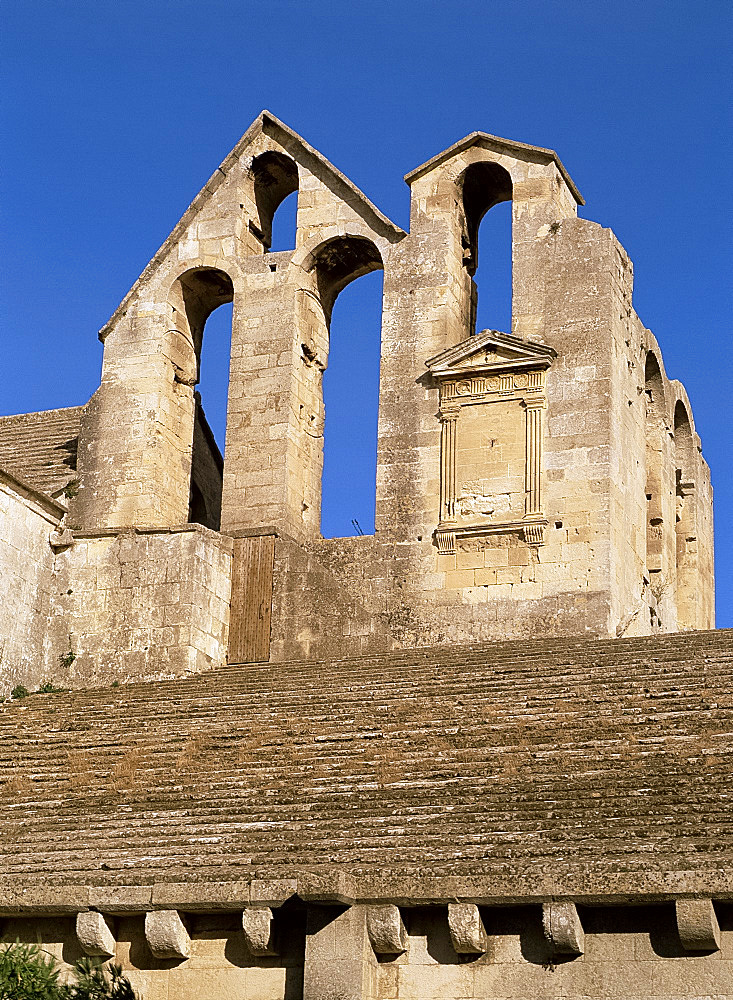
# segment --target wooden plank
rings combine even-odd
[[[269,660],[275,535],[263,535],[235,538],[234,540],[228,662],[232,663],[251,662],[263,662]]]

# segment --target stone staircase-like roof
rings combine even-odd
[[[66,408],[0,417],[0,467],[21,479],[35,489],[52,496],[60,494],[70,481],[76,478],[77,448],[80,423],[83,406]]]
[[[183,680],[35,696],[0,706],[0,912],[45,900],[104,905],[104,900],[133,898],[191,908],[300,893],[304,898],[424,901],[454,899],[501,902],[567,897],[589,902],[661,899],[693,893],[733,899],[733,630],[616,640],[545,640],[417,649],[334,661],[239,665]]]

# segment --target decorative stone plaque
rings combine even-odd
[[[458,539],[519,531],[529,544],[542,545],[547,522],[542,505],[542,477],[543,413],[546,407],[545,374],[557,354],[552,348],[494,331],[484,331],[430,359],[426,365],[439,385],[441,430],[440,519],[434,536],[440,553],[454,553]]]

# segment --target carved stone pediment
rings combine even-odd
[[[497,331],[485,330],[440,353],[427,361],[426,365],[433,376],[439,380],[460,376],[469,372],[473,374],[484,373],[488,374],[511,371],[548,368],[556,356],[556,351],[550,347]]]

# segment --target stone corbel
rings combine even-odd
[[[555,954],[582,954],[584,950],[584,933],[575,904],[571,902],[548,902],[543,904],[542,922],[545,936]]]
[[[456,532],[453,530],[437,529],[435,533],[436,543],[439,553],[444,554],[453,554],[456,550]]]
[[[190,957],[190,938],[187,930],[177,910],[170,910],[150,911],[145,914],[145,936],[149,947],[154,956],[161,959],[184,959]]]
[[[452,945],[456,953],[477,955],[486,953],[486,934],[482,919],[477,905],[468,903],[449,903],[448,908],[448,919],[449,931]]]
[[[543,523],[526,524],[521,528],[526,542],[531,545],[542,545],[545,541],[545,531],[546,525]]]
[[[59,525],[59,527],[51,531],[49,537],[49,543],[54,552],[57,552],[70,547],[74,544],[74,537],[72,531]]]
[[[242,923],[246,947],[251,955],[256,957],[277,955],[278,951],[275,944],[273,912],[269,907],[254,907],[243,910]]]
[[[94,911],[85,911],[77,913],[76,924],[76,933],[80,946],[87,955],[108,958],[114,956],[116,952],[116,941],[109,923],[101,913]]]
[[[680,939],[684,948],[691,951],[717,951],[720,947],[720,929],[711,899],[678,899],[675,904],[677,925]]]
[[[407,934],[398,906],[391,904],[368,906],[367,911],[367,930],[370,941],[375,954],[396,955],[404,953],[407,948]]]

